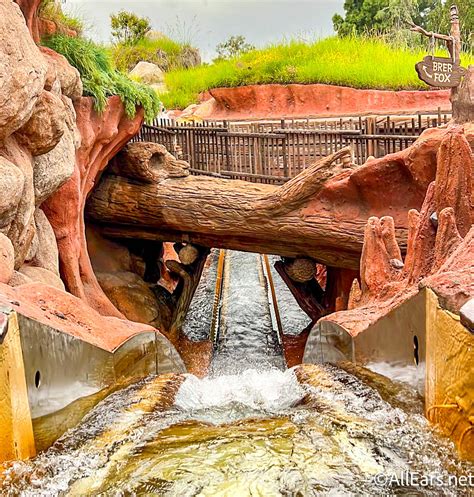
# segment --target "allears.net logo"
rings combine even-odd
[[[406,471],[396,474],[379,473],[371,478],[372,482],[381,487],[389,487],[394,488],[398,487],[427,488],[445,487],[464,488],[474,488],[474,474],[462,475],[430,474],[424,474],[420,472]]]

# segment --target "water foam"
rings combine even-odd
[[[265,413],[277,413],[285,410],[297,404],[306,394],[305,390],[299,383],[293,370],[282,371],[275,369],[260,371],[256,369],[249,369],[239,374],[231,375],[224,375],[211,378],[207,377],[202,379],[189,375],[178,391],[175,401],[175,407],[183,411],[200,412],[207,412],[207,419],[212,422],[212,418],[209,413],[227,411],[233,418],[242,417],[260,412]]]

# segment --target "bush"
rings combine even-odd
[[[216,51],[218,55],[218,59],[230,59],[248,52],[255,49],[254,46],[246,42],[245,37],[241,35],[236,36],[232,36],[226,41],[217,45]]]
[[[397,49],[378,38],[348,37],[343,38],[331,37],[309,44],[298,41],[287,42],[252,51],[234,59],[217,61],[211,65],[198,67],[188,70],[178,70],[169,72],[165,76],[167,92],[159,96],[167,108],[183,108],[198,101],[198,95],[207,90],[218,87],[233,87],[254,84],[278,83],[282,84],[299,83],[305,84],[322,83],[348,86],[356,88],[368,88],[397,90],[406,89],[428,89],[427,85],[418,79],[414,65],[426,55],[426,50]],[[463,56],[463,65],[472,64],[472,57]]]
[[[107,97],[114,95],[120,96],[124,104],[127,116],[133,118],[136,114],[137,106],[143,106],[145,113],[145,119],[150,123],[160,110],[160,100],[152,89],[131,80],[125,75],[114,68],[106,49],[88,40],[58,34],[43,40],[43,44],[66,57],[69,63],[79,70],[84,87],[84,93],[94,98],[95,107],[98,112],[103,112],[107,104]]]
[[[125,44],[117,44],[111,48],[111,54],[116,67],[123,72],[128,72],[133,69],[138,62],[144,61],[156,64],[165,71],[186,67],[191,67],[200,62],[199,52],[195,49],[187,45],[180,44],[165,36],[161,36],[154,39],[143,38],[133,45]]]
[[[55,0],[42,0],[38,11],[39,17],[53,21],[56,25],[59,32],[64,32],[67,30],[72,30],[79,34],[81,34],[84,28],[83,21],[80,19],[63,13],[59,3]]]

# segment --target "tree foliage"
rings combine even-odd
[[[450,7],[454,2],[458,7],[461,25],[461,33],[464,51],[473,52],[473,46],[474,16],[473,0],[388,0],[344,0],[345,17],[338,14],[333,15],[333,26],[339,36],[361,35],[372,32],[394,35],[398,39],[401,29],[408,28],[407,22],[411,21],[431,31],[448,34],[450,30]]]
[[[459,14],[461,31],[461,38],[464,51],[472,53],[474,49],[474,4],[473,0],[453,0],[449,1],[435,0],[432,2],[433,6],[427,16],[427,21],[426,26],[428,30],[448,34],[450,29],[450,17],[449,13],[450,7],[453,3],[457,5]]]
[[[344,6],[345,14],[345,18],[338,14],[333,15],[333,23],[335,31],[341,36],[346,36],[354,34],[359,35],[374,31],[383,33],[403,27],[408,21],[412,21],[417,24],[424,25],[426,16],[433,5],[434,0],[388,0],[345,0]]]
[[[254,45],[247,43],[245,37],[241,35],[232,36],[227,40],[217,45],[216,50],[218,55],[218,59],[230,59],[255,49]]]
[[[126,44],[133,44],[142,39],[143,39],[147,32],[151,30],[151,25],[149,19],[144,17],[140,17],[133,13],[122,10],[117,13],[110,16],[112,32],[112,35],[116,42]]]

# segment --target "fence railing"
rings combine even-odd
[[[247,122],[230,122],[178,123],[166,120],[157,120],[151,125],[144,125],[134,141],[149,141],[163,144],[171,152],[190,163],[192,174],[205,174],[265,183],[282,183],[299,173],[319,158],[328,155],[345,146],[351,146],[356,163],[363,164],[370,156],[378,157],[404,149],[414,142],[423,130],[447,122],[450,114],[437,112],[433,114],[419,114],[415,116],[372,116],[357,118],[340,118],[331,120],[271,121]]]

